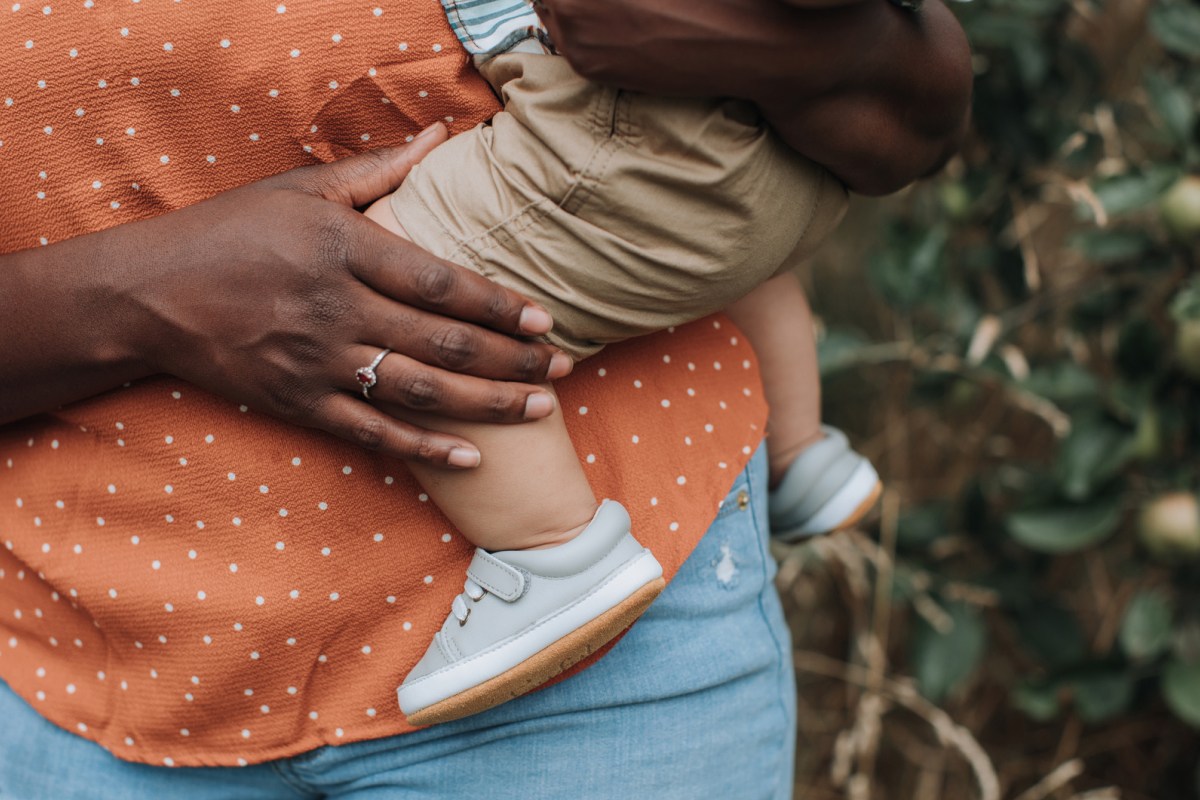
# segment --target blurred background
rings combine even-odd
[[[1200,4],[1192,0],[976,0],[951,4],[969,34],[975,54],[974,130],[963,152],[942,175],[886,200],[857,199],[840,233],[805,277],[820,324],[825,414],[878,466],[887,486],[878,517],[864,529],[780,551],[779,583],[792,627],[800,702],[796,796],[803,799],[1166,800],[1200,797],[1200,284]]]

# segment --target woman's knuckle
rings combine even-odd
[[[544,380],[546,371],[541,354],[534,347],[524,346],[518,352],[515,367],[521,381],[531,382]]]
[[[452,369],[459,369],[467,365],[474,357],[478,350],[478,343],[474,335],[459,325],[446,325],[441,327],[432,334],[431,343],[435,355],[441,364]]]
[[[438,307],[446,303],[453,293],[457,278],[448,266],[430,261],[417,270],[414,281],[416,291],[423,302],[433,307]]]
[[[513,416],[514,408],[514,397],[510,394],[500,389],[494,389],[488,400],[487,406],[487,410],[490,421],[495,422],[499,422],[507,420]]]
[[[442,399],[442,391],[440,385],[434,380],[424,376],[417,376],[406,382],[401,388],[400,395],[404,404],[412,409],[425,409],[438,406]]]
[[[341,214],[332,214],[323,219],[316,227],[314,233],[316,240],[316,260],[320,268],[345,271],[351,262],[352,238],[352,220],[349,216]]]
[[[415,439],[411,446],[411,450],[414,457],[421,461],[429,463],[439,463],[443,461],[443,448],[440,447],[433,438],[427,435],[419,435]]]
[[[359,446],[367,450],[378,450],[383,444],[386,439],[386,426],[383,421],[375,417],[369,417],[356,421],[352,430],[353,441]]]

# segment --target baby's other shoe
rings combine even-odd
[[[468,569],[463,593],[454,599],[451,612],[424,655],[398,688],[398,703],[412,725],[431,725],[475,714],[527,693],[596,651],[635,621],[665,587],[661,566],[654,556],[631,536],[629,515],[621,504],[606,499],[586,528],[568,543],[547,549],[489,552],[478,548]]]
[[[768,509],[772,536],[785,541],[792,542],[849,528],[859,522],[876,503],[882,491],[882,485],[876,471],[867,459],[853,450],[842,432],[830,426],[821,426],[825,437],[806,449],[792,462],[779,485],[769,495]]]

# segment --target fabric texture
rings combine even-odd
[[[169,377],[158,377],[0,429],[0,678],[44,717],[126,759],[154,764],[235,766],[408,731],[396,704],[395,687],[421,654],[460,588],[472,550],[428,501],[402,464],[374,456],[318,432],[298,429]],[[158,215],[269,174],[404,140],[438,119],[460,133],[494,114],[498,101],[454,39],[439,3],[422,0],[252,4],[239,0],[182,3],[93,1],[6,10],[0,29],[0,68],[8,78],[0,96],[0,171],[5,177],[0,252],[14,251]],[[766,411],[751,350],[727,320],[717,317],[610,348],[557,384],[573,440],[596,492],[627,504],[638,536],[673,576],[700,539],[732,481],[762,438]]]
[[[579,77],[561,56],[507,52],[486,62],[479,69],[505,101],[505,107],[490,123],[460,134],[431,152],[390,200],[395,216],[416,243],[538,301],[552,313],[556,326],[546,338],[579,360],[595,354],[602,346],[688,322],[723,309],[781,270],[799,265],[836,227],[849,204],[845,188],[822,167],[787,148],[759,119],[750,105],[726,100],[660,97],[616,90]]]
[[[475,56],[481,61],[508,50],[527,39],[535,39],[541,42],[547,40],[547,33],[529,0],[441,0],[451,28],[467,52]]]
[[[317,798],[368,800],[483,797],[499,800],[610,800],[614,798],[784,800],[791,797],[796,708],[788,632],[773,585],[774,565],[766,546],[765,460],[761,451],[732,485],[719,516],[657,602],[605,659],[580,675],[475,717],[402,736],[318,749],[294,758],[243,768],[173,769],[122,762],[93,744],[50,725],[0,684],[0,795],[15,800],[154,800],[179,797],[194,800]]]

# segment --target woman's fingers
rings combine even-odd
[[[502,287],[467,269],[438,258],[422,248],[377,226],[369,233],[363,233],[348,264],[350,270],[357,278],[388,297],[433,312],[483,326],[507,335],[541,335],[549,332],[553,320],[544,309],[515,292]]]
[[[558,379],[569,373],[573,363],[570,357],[548,344],[518,340],[466,322],[461,322],[405,305],[365,289],[356,305],[362,320],[359,341],[377,343],[422,363],[452,371],[489,379],[535,383]]]
[[[474,468],[480,463],[480,452],[470,443],[463,439],[423,429],[391,417],[361,400],[345,394],[333,393],[324,399],[313,418],[312,424],[361,448],[399,459],[416,461],[440,468]]]
[[[549,415],[555,407],[553,396],[543,389],[523,384],[491,381],[438,369],[394,351],[387,355],[374,370],[378,382],[369,390],[371,403],[384,408],[394,407],[439,414],[465,420],[496,423],[512,423],[539,419]],[[356,379],[356,369],[368,366],[379,353],[381,349],[364,345],[349,349],[346,367],[339,373],[337,383],[342,388],[361,395],[362,384]]]

